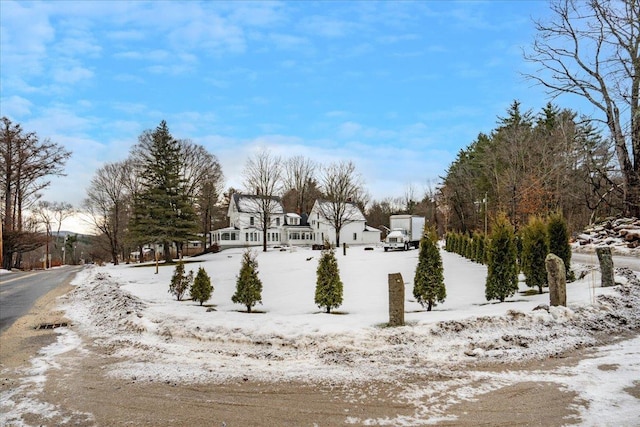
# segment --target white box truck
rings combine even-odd
[[[411,247],[415,248],[419,248],[419,244],[425,227],[425,217],[410,215],[390,215],[390,231],[385,240],[384,249],[385,251],[397,249],[403,250],[407,250]]]

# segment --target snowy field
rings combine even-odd
[[[160,267],[131,265],[88,267],[78,274],[74,282],[76,289],[61,300],[73,327],[123,360],[110,368],[106,375],[140,381],[168,381],[177,383],[218,382],[241,379],[256,381],[282,381],[293,380],[332,384],[356,384],[377,379],[401,384],[404,377],[437,374],[445,380],[431,383],[428,390],[407,385],[402,400],[415,403],[415,416],[381,420],[347,419],[355,424],[410,425],[434,423],[447,418],[447,408],[454,403],[523,380],[522,373],[470,371],[463,375],[459,367],[479,361],[510,362],[548,358],[564,351],[594,345],[594,333],[618,334],[640,328],[640,285],[637,272],[621,271],[615,278],[620,285],[601,289],[599,273],[589,266],[573,264],[574,270],[587,273],[582,279],[567,285],[568,307],[533,310],[550,302],[548,293],[531,294],[522,282],[520,292],[503,303],[487,302],[483,294],[487,268],[442,250],[447,299],[429,313],[413,300],[412,290],[418,250],[385,253],[380,246],[371,251],[358,246],[349,248],[346,256],[336,252],[344,288],[344,304],[330,315],[313,304],[319,251],[302,248],[256,252],[263,289],[263,304],[255,307],[258,313],[247,314],[243,305],[231,303],[243,250],[236,249],[189,259],[186,271],[204,267],[215,288],[211,299],[203,307],[192,301],[177,301],[167,292],[174,266]],[[640,338],[597,349],[595,357],[560,371],[529,372],[526,381],[553,381],[591,404],[580,410],[584,426],[591,420],[608,420],[614,425],[628,425],[640,411],[640,401],[623,390],[640,383]],[[405,327],[388,328],[388,273],[401,273],[405,282]],[[77,335],[71,330],[61,331],[59,341],[50,353],[77,346]],[[606,372],[592,368],[602,363],[620,367]],[[54,357],[45,350],[41,358]],[[433,406],[434,401],[450,403]]]

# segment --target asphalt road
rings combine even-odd
[[[75,274],[83,267],[80,266],[66,266],[45,271],[8,273],[0,275],[0,332],[10,327],[16,319],[26,314],[38,299],[54,288],[63,284],[72,279]]]
[[[627,256],[613,255],[613,259],[614,267],[625,267],[629,268],[634,271],[640,271],[640,258],[632,256]],[[596,254],[579,253],[573,252],[571,259],[572,263],[577,263],[591,265],[600,265]]]

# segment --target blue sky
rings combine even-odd
[[[173,135],[203,145],[220,159],[227,186],[241,187],[241,173],[247,158],[264,146],[281,156],[304,155],[325,164],[338,160],[353,160],[362,176],[373,199],[402,196],[410,184],[420,193],[439,179],[459,150],[471,143],[480,132],[490,132],[515,98],[526,108],[538,111],[548,101],[543,89],[523,79],[521,72],[531,72],[533,66],[522,59],[522,51],[534,38],[532,19],[549,15],[547,1],[429,1],[221,2],[172,1],[16,2],[0,1],[0,54],[1,114],[74,152],[63,178],[55,178],[43,198],[50,201],[67,201],[79,206],[95,170],[107,162],[123,160],[141,132],[166,120]]]

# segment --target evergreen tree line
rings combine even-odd
[[[578,116],[576,112],[548,104],[536,115],[531,111],[522,111],[519,102],[515,101],[507,111],[506,117],[500,117],[496,128],[488,134],[481,133],[470,145],[460,151],[443,178],[439,204],[447,206],[445,221],[447,229],[469,234],[476,230],[487,230],[487,221],[502,211],[518,231],[531,215],[545,216],[552,212],[561,212],[572,230],[579,230],[595,218],[624,212],[621,179],[612,166],[613,152],[607,139],[603,137],[588,120]]]
[[[456,232],[447,233],[445,237],[445,250],[457,254],[477,263],[486,264],[488,268],[488,274],[486,282],[486,297],[488,301],[495,299],[502,301],[506,298],[513,296],[518,289],[518,273],[523,272],[527,286],[537,289],[540,294],[547,283],[545,260],[547,255],[553,253],[562,259],[565,265],[567,281],[575,280],[574,274],[570,267],[571,253],[567,223],[561,213],[555,213],[544,219],[539,216],[531,216],[525,226],[517,234],[506,214],[499,214],[493,222],[491,233],[487,236],[478,232],[472,235]]]
[[[445,236],[445,250],[449,252],[455,253],[474,262],[482,264],[486,264],[486,239],[484,233],[474,232],[471,237],[467,234],[458,232],[448,232]]]

